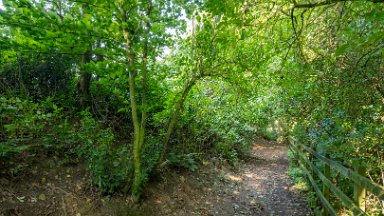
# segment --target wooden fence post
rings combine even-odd
[[[357,205],[361,210],[365,212],[366,210],[366,201],[365,203],[366,197],[366,189],[360,185],[359,186],[356,182],[354,185],[353,191],[354,191],[353,195],[353,199]],[[353,169],[359,173],[360,175],[365,177],[365,174],[366,170],[364,166],[359,165],[359,161],[356,161],[356,160],[352,162]]]
[[[331,176],[330,173],[330,166],[328,164],[324,163],[322,164],[324,164],[323,173],[325,177],[326,177],[329,181]],[[327,201],[331,200],[330,199],[330,190],[328,186],[324,183],[323,184],[323,194]],[[323,209],[323,214],[324,216],[328,216],[329,214],[328,215],[328,210],[324,208]],[[328,156],[326,153],[325,157],[328,158]]]
[[[319,198],[318,198],[314,201],[315,202],[310,204],[316,206],[317,210],[318,215],[321,215],[323,211],[324,207],[321,202]],[[313,179],[316,179],[316,175],[315,172],[312,167],[308,163],[307,165],[307,169],[309,170],[311,175]],[[314,157],[313,154],[309,153],[308,156],[308,160],[311,164],[315,165],[314,161]],[[316,151],[316,147],[314,142],[311,142],[310,147],[312,149]],[[314,194],[315,193],[315,189],[312,187],[311,186],[311,190]],[[315,211],[316,213],[316,210]]]
[[[309,159],[310,163],[314,164],[314,158],[313,160],[314,156],[310,153],[309,155]],[[315,172],[314,171],[310,166],[311,170],[311,174],[314,179],[315,177]],[[312,141],[311,148],[312,149],[316,151],[316,148],[313,142]]]

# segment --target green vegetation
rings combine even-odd
[[[364,176],[380,185],[384,185],[384,6],[381,0],[361,1],[300,1],[266,0],[257,1],[207,0],[186,1],[122,0],[109,1],[95,0],[3,0],[0,9],[0,151],[1,175],[16,175],[24,170],[17,158],[40,154],[50,157],[60,157],[64,164],[86,161],[90,178],[96,188],[106,194],[118,192],[130,193],[136,202],[140,200],[144,184],[167,167],[197,170],[202,158],[213,155],[237,168],[240,159],[247,157],[254,137],[259,136],[285,143],[291,137],[347,167],[359,164]],[[332,182],[351,197],[354,189],[347,179],[331,170]],[[367,196],[367,212],[379,214],[384,207],[383,200]],[[296,160],[292,159],[291,175],[299,179],[305,179],[303,173],[297,170]],[[314,164],[320,169],[322,165],[315,160]],[[338,211],[344,211],[338,203]]]

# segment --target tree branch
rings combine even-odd
[[[345,2],[350,1],[352,2],[357,0],[328,0],[324,1],[315,3],[306,3],[298,4],[294,2],[294,8],[312,8],[327,5],[334,4],[340,2]],[[384,0],[365,0],[374,3],[384,3]]]

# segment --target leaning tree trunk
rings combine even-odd
[[[167,131],[164,140],[162,151],[159,158],[158,167],[160,168],[164,162],[169,146],[170,139],[174,131],[176,125],[178,121],[178,119],[184,105],[186,99],[190,91],[194,85],[195,85],[196,81],[195,79],[191,79],[184,87],[181,98],[175,103],[172,115],[168,123]]]

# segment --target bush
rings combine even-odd
[[[31,141],[43,138],[47,133],[50,127],[54,125],[61,117],[61,113],[62,109],[59,108],[53,103],[51,97],[40,103],[34,103],[28,100],[17,98],[9,98],[9,99],[0,96],[0,127],[1,131],[0,138],[0,157],[8,157],[14,154],[28,149],[33,146],[44,145],[44,143],[32,142]],[[38,144],[29,144],[31,143],[40,143]]]
[[[127,179],[128,174],[131,166],[127,166],[131,158],[127,157],[128,151],[126,147],[122,147],[114,149],[111,149],[110,137],[104,137],[106,138],[101,138],[98,142],[97,146],[90,151],[87,159],[88,163],[88,168],[92,181],[95,185],[101,192],[109,194],[122,189]]]
[[[127,147],[115,146],[113,144],[115,140],[113,132],[108,128],[104,130],[98,122],[92,117],[90,111],[84,111],[80,113],[81,119],[77,131],[76,139],[79,144],[74,151],[78,157],[86,157],[89,172],[93,183],[101,192],[109,194],[123,188],[125,181],[126,183],[131,168],[129,155]]]
[[[70,120],[62,118],[62,109],[58,107],[53,103],[51,97],[39,103],[34,103],[25,99],[0,97],[0,127],[1,131],[0,154],[0,158],[4,163],[9,162],[8,172],[14,170],[13,163],[9,160],[17,154],[29,150],[33,147],[42,147],[58,156],[64,155],[63,161],[66,162],[76,159],[85,158],[88,164],[88,169],[93,183],[104,193],[111,193],[121,188],[126,180],[129,169],[129,160],[127,147],[113,147],[114,135],[110,129],[103,129],[99,123],[93,118],[90,112],[86,111],[81,112],[79,121]]]
[[[179,155],[171,154],[168,156],[169,165],[175,167],[187,169],[194,172],[195,171],[197,170],[197,166],[194,158],[195,154],[191,153],[187,154],[183,154]]]

